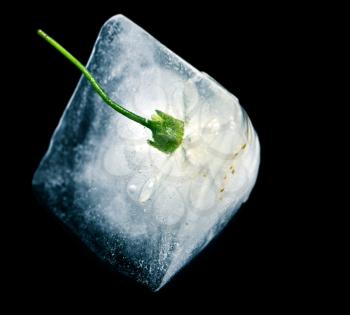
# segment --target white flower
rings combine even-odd
[[[170,155],[165,154],[150,146],[145,140],[150,136],[143,128],[123,118],[118,119],[118,135],[120,139],[105,153],[105,170],[114,176],[129,176],[127,191],[133,200],[155,211],[155,216],[167,224],[175,224],[186,214],[189,208],[203,215],[210,212],[220,202],[226,205],[233,202],[231,193],[237,186],[232,182],[236,176],[237,163],[247,147],[248,141],[244,115],[235,97],[222,88],[222,93],[214,93],[206,99],[198,93],[198,83],[191,81],[175,83],[170,91],[163,91],[167,98],[162,110],[185,122],[185,135],[183,143],[175,152]],[[237,181],[241,187],[244,183]],[[214,84],[212,88],[218,88]]]

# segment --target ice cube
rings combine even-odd
[[[239,104],[237,98],[204,73],[200,72],[180,58],[135,24],[122,15],[116,15],[106,22],[99,35],[88,63],[88,68],[112,98],[130,110],[148,118],[158,109],[185,121],[185,137],[182,146],[169,156],[146,144],[150,136],[150,131],[127,119],[104,104],[85,78],[81,78],[53,136],[49,147],[34,176],[33,185],[39,199],[79,236],[86,245],[102,259],[118,270],[146,285],[153,290],[158,290],[182,267],[194,257],[226,224],[248,196],[256,180],[259,163],[260,151],[258,139],[248,117]]]

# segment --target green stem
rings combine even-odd
[[[57,42],[41,30],[38,30],[37,32],[39,36],[40,36],[56,49],[64,56],[76,66],[84,75],[88,79],[95,90],[108,105],[121,114],[134,121],[139,123],[144,126],[152,130],[153,129],[149,121],[143,117],[139,116],[134,113],[129,111],[118,104],[112,100],[110,98],[101,86],[87,69],[71,54]]]

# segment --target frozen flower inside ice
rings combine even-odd
[[[213,207],[219,207],[224,212],[232,200],[232,195],[240,191],[244,191],[248,173],[241,161],[245,154],[250,149],[252,128],[247,118],[241,109],[236,98],[210,79],[205,84],[221,90],[219,103],[215,103],[217,99],[210,97],[211,102],[199,95],[198,89],[203,83],[200,78],[197,83],[192,80],[175,82],[171,85],[170,92],[166,90],[160,93],[159,88],[155,88],[155,97],[169,95],[161,100],[164,109],[185,122],[185,135],[183,143],[177,151],[170,155],[165,155],[151,147],[144,141],[148,133],[138,132],[139,138],[128,137],[128,132],[133,129],[133,122],[123,121],[120,129],[126,131],[121,133],[124,141],[124,150],[117,146],[117,153],[115,148],[107,151],[105,159],[107,169],[112,174],[118,176],[131,175],[128,191],[135,202],[148,208],[150,213],[163,224],[177,224],[189,210],[195,209],[197,214],[202,216]],[[172,215],[172,211],[153,211],[158,208],[155,204],[159,199],[166,200],[164,190],[177,201],[179,210],[176,215]],[[120,168],[121,153],[124,157],[123,168]],[[185,183],[189,188],[185,193],[182,188]],[[147,177],[141,170],[149,169]],[[152,89],[148,88],[148,95],[152,94]],[[189,200],[186,206],[182,200]]]
[[[88,247],[114,268],[155,290],[160,288],[210,241],[225,225],[248,196],[254,185],[257,176],[260,152],[258,138],[247,116],[235,97],[207,75],[197,70],[161,44],[150,35],[125,17],[118,15],[109,20],[103,27],[95,45],[88,67],[113,100],[127,105],[128,109],[149,119],[156,109],[184,121],[184,141],[172,154],[165,154],[146,143],[150,136],[149,130],[117,114],[105,105],[86,80],[80,81],[54,134],[50,146],[33,179],[33,185],[43,203],[77,234]]]

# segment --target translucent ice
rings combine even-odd
[[[117,15],[106,22],[100,33],[88,64],[88,68],[113,99],[138,114],[149,118],[156,108],[185,121],[184,144],[171,155],[166,155],[147,144],[150,134],[149,130],[122,116],[106,106],[83,77],[79,83],[52,138],[49,148],[34,176],[33,185],[38,197],[94,251],[98,256],[118,270],[155,290],[159,289],[185,264],[207,245],[210,240],[221,230],[248,196],[255,183],[259,164],[259,142],[249,119],[236,98],[206,74],[198,71],[165,47],[138,26],[123,16]]]

